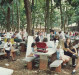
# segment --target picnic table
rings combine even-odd
[[[40,56],[40,64],[39,68],[42,70],[46,70],[48,66],[48,57],[52,57],[52,54],[53,56],[56,52],[56,48],[47,48],[48,52],[46,53],[39,52],[35,52],[33,53]],[[54,57],[55,57],[55,56],[54,55]]]
[[[56,53],[56,48],[57,44],[55,43],[54,42],[54,47],[49,48],[51,47],[49,47],[47,48],[48,52],[47,53],[39,52],[34,52],[32,53],[40,56],[40,64],[39,68],[42,70],[47,70],[48,64],[48,57],[50,57],[53,62],[55,58],[56,60],[56,55],[55,57]],[[28,56],[32,51],[31,45],[34,41],[33,36],[28,36],[27,47],[26,56],[23,60],[27,62],[27,68],[31,70],[32,68],[32,64],[33,66],[32,61],[32,60],[36,58],[34,56],[32,57],[28,57]],[[53,46],[53,43],[52,44]]]
[[[56,52],[56,49],[51,48],[53,49],[50,48],[45,49],[49,51],[45,53],[41,52],[34,52],[34,54],[39,55],[41,55],[50,56]]]

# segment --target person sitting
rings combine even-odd
[[[47,41],[48,43],[48,39],[46,37],[45,39],[44,37],[43,42],[47,43],[45,44],[48,45]],[[48,46],[45,47],[48,48]]]
[[[11,38],[11,36],[10,31],[8,32],[6,32],[5,37],[6,38]]]
[[[22,38],[20,32],[16,31],[15,34],[16,35],[14,39],[15,42],[22,42]]]
[[[78,50],[78,55],[77,64],[75,68],[73,69],[72,74],[75,74],[76,71],[79,67],[79,52]]]
[[[50,41],[53,41],[54,39],[54,30],[50,30]]]
[[[59,36],[56,34],[54,38],[54,42],[58,41],[59,40]]]
[[[43,41],[44,42],[46,43],[48,48],[54,48],[54,42],[52,41],[48,41],[48,39],[46,38],[44,38]]]
[[[64,48],[65,46],[64,50],[64,54],[72,58],[72,67],[75,67],[76,66],[75,61],[76,56],[77,54],[77,50],[73,48],[72,49],[70,38],[67,38],[65,43],[64,44]]]
[[[28,57],[34,57],[32,56],[37,57],[39,56],[37,55],[32,53],[37,52],[37,47],[35,43],[32,43],[31,48],[32,46],[32,51],[29,56],[28,54]]]
[[[11,51],[12,45],[9,38],[8,40],[7,38],[7,41],[4,45],[4,49],[7,54],[8,60],[9,62],[10,59],[11,54],[12,56]],[[13,57],[12,60],[14,60]]]
[[[78,39],[79,41],[79,32],[75,38],[76,39]]]
[[[12,36],[11,38],[16,38],[16,31]]]
[[[64,55],[64,41],[61,39],[60,38],[57,48],[57,52],[60,52],[58,53],[60,54],[57,53],[57,59],[59,59],[63,60],[63,65],[67,65],[66,64],[70,59],[70,57],[66,55]]]

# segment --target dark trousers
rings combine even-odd
[[[8,59],[10,59],[10,51],[6,50],[5,51],[7,54]]]
[[[72,53],[71,53],[67,51],[68,52],[64,51],[64,54],[72,58],[72,65],[75,65],[75,59]],[[72,49],[73,52],[76,52],[74,51],[76,50]]]

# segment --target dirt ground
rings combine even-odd
[[[17,61],[16,59],[16,61],[10,61],[9,63],[7,59],[0,59],[0,67],[4,67],[7,68],[15,70],[14,71],[12,75],[71,75],[71,73],[73,69],[71,66],[71,62],[69,62],[67,66],[63,68],[62,69],[61,73],[57,73],[53,71],[50,71],[49,69],[45,71],[40,70],[38,69],[28,70],[26,66],[26,62],[22,60],[25,56],[25,54],[23,51],[20,56],[16,56]],[[78,73],[79,69],[75,75],[79,75],[79,71]],[[9,64],[9,66],[7,66],[4,64]]]

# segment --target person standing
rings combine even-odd
[[[42,32],[38,32],[37,35],[36,40],[35,38],[35,42],[38,38],[39,42],[41,42],[43,41],[43,37]]]
[[[54,30],[50,30],[50,41],[53,41],[54,39]]]

